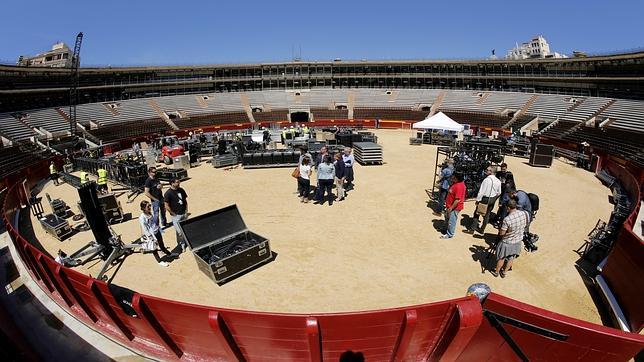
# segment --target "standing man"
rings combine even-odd
[[[59,185],[58,174],[54,161],[51,161],[49,168],[50,174],[50,178],[56,187],[57,186]]]
[[[503,219],[507,214],[507,210],[506,205],[510,198],[509,195],[509,191],[515,188],[514,178],[512,172],[507,170],[507,163],[501,163],[501,170],[496,174],[497,178],[501,181],[502,185],[501,194],[499,200],[499,207],[495,216],[494,224],[497,228]]]
[[[165,192],[164,199],[165,207],[170,213],[172,222],[174,226],[177,237],[177,242],[181,247],[183,252],[187,247],[185,238],[181,233],[179,226],[179,222],[187,218],[188,205],[187,200],[187,195],[184,189],[180,187],[180,180],[177,178],[172,178],[170,185],[171,187]]]
[[[150,199],[152,207],[152,214],[157,225],[161,225],[165,227],[169,226],[166,216],[165,205],[163,200],[162,185],[156,177],[156,167],[150,167],[148,171],[148,177],[145,182],[144,189],[145,196],[146,196]],[[160,219],[162,223],[159,223]]]
[[[80,185],[83,185],[89,181],[88,174],[86,171],[82,170],[80,173]]]
[[[497,262],[496,269],[492,273],[495,277],[499,275],[503,278],[505,277],[505,271],[512,268],[513,260],[520,255],[524,233],[528,225],[528,221],[530,217],[526,211],[519,210],[516,201],[512,199],[507,203],[508,215],[504,218],[498,235],[501,240],[496,246],[496,254]]]
[[[343,201],[345,197],[344,183],[346,176],[346,167],[344,163],[343,158],[339,152],[334,155],[335,162],[334,166],[335,170],[335,182],[337,195],[338,199],[337,201]]]
[[[271,137],[270,131],[268,131],[266,127],[262,127],[263,133],[262,131],[264,147],[267,150],[270,143]]]
[[[354,156],[350,147],[345,147],[344,152],[342,156],[342,161],[344,162],[345,166],[346,181],[347,181],[345,189],[349,190],[353,188],[354,175],[353,166],[355,162]]]
[[[98,168],[97,172],[98,176],[97,183],[97,189],[100,193],[104,194],[108,192],[108,188],[107,183],[108,174],[106,170],[104,169],[102,165]]]
[[[463,175],[459,172],[455,172],[451,177],[451,185],[447,194],[445,206],[446,207],[445,214],[445,218],[447,226],[446,233],[441,235],[440,239],[448,239],[454,236],[458,219],[458,215],[463,208],[466,194],[466,188],[463,179]]]
[[[438,203],[437,210],[433,214],[436,216],[442,216],[444,211],[445,201],[450,185],[450,180],[452,175],[454,171],[454,163],[453,159],[449,158],[445,162],[445,167],[442,168],[441,172],[441,176],[438,181],[440,188],[438,198]]]
[[[486,170],[487,177],[482,182],[476,198],[476,207],[472,218],[473,220],[473,224],[469,226],[466,232],[473,234],[475,231],[483,234],[486,227],[489,221],[490,216],[498,198],[501,194],[502,188],[502,182],[495,176],[496,170],[493,166],[488,166]],[[487,206],[480,229],[478,227],[478,221],[479,217],[478,208],[479,204],[485,204]]]

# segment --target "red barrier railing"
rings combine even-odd
[[[498,315],[523,322],[529,326],[518,327],[506,322],[501,322],[502,326],[521,351],[532,360],[549,361],[607,361],[627,361],[642,350],[643,336],[585,322],[516,301],[497,294],[491,293],[483,304],[483,309]],[[518,360],[517,355],[508,342],[486,318],[468,345],[458,357],[457,361],[509,361]],[[563,340],[540,334],[537,328],[563,336]]]
[[[363,312],[310,315],[265,313],[227,309],[190,304],[135,293],[131,303],[136,316],[126,313],[115,299],[106,283],[60,265],[26,241],[14,226],[21,203],[20,187],[14,184],[7,192],[2,207],[2,217],[16,250],[32,278],[49,297],[82,322],[126,346],[147,355],[164,360],[305,360],[309,361],[336,360],[348,350],[362,353],[367,360],[515,360],[516,354],[483,316],[482,306],[475,297],[470,297],[406,307]],[[483,305],[484,309],[569,336],[566,341],[558,341],[518,328],[506,326],[511,336],[528,356],[535,359],[629,359],[644,346],[644,336],[588,323],[530,306],[492,293]],[[47,171],[43,164],[44,171],[30,170],[29,187]]]
[[[643,295],[644,285],[644,242],[633,231],[633,227],[639,213],[641,196],[640,192],[641,182],[625,168],[609,159],[600,161],[599,169],[605,169],[618,179],[624,189],[628,194],[634,205],[634,209],[626,220],[608,256],[601,273],[610,287],[627,319],[631,330],[639,332],[644,328],[644,299]]]

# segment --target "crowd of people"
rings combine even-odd
[[[302,147],[298,166],[293,175],[297,177],[298,189],[298,196],[303,203],[307,203],[312,199],[315,204],[324,204],[326,198],[330,207],[332,205],[337,196],[337,201],[343,201],[347,195],[346,191],[353,188],[354,175],[353,168],[355,161],[351,148],[345,147],[342,153],[338,152],[332,155],[328,152],[327,147],[322,147],[314,161],[306,147]],[[316,185],[314,194],[311,197],[311,181],[314,170],[316,177]],[[334,195],[332,191],[334,184],[337,195]]]
[[[507,272],[512,269],[513,260],[520,255],[525,233],[529,232],[530,224],[534,216],[532,205],[529,195],[525,191],[517,190],[513,174],[508,170],[507,163],[502,163],[498,172],[496,167],[490,166],[485,169],[486,176],[479,188],[476,198],[475,209],[471,218],[471,223],[463,232],[471,234],[484,234],[487,225],[491,223],[498,231],[494,247],[497,261],[496,268],[490,272],[495,276],[505,277]],[[449,239],[455,236],[459,213],[463,210],[466,197],[466,187],[464,181],[463,174],[454,170],[454,161],[448,158],[441,169],[440,177],[437,183],[439,190],[437,197],[438,203],[433,215],[445,217],[445,229],[440,238]],[[493,211],[496,205],[499,200],[499,206],[493,218]],[[482,223],[479,227],[479,220],[482,216]]]

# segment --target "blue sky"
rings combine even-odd
[[[46,1],[3,1],[0,43],[0,61],[14,61],[21,54],[32,55],[50,48],[53,43],[60,40],[72,46],[77,32],[84,31],[85,37],[81,53],[82,65],[154,65],[259,62],[290,60],[294,50],[305,60],[358,59],[426,59],[483,58],[489,56],[493,48],[501,56],[517,42],[527,41],[534,35],[543,34],[550,43],[552,50],[568,54],[575,50],[598,52],[644,47],[644,27],[639,22],[644,11],[644,1],[441,1],[388,1],[384,3],[365,1],[186,1],[121,1]]]

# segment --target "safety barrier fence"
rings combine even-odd
[[[617,178],[634,204],[634,209],[626,220],[602,268],[601,275],[606,281],[617,300],[628,321],[631,331],[641,331],[644,326],[644,295],[642,291],[644,287],[644,244],[641,238],[632,231],[640,211],[641,189],[641,181],[624,167],[608,158],[600,160],[599,169],[604,169]]]
[[[491,293],[482,305],[475,297],[466,297],[433,303],[397,308],[351,313],[315,314],[280,314],[226,309],[167,300],[134,292],[132,303],[134,315],[126,313],[114,297],[106,283],[61,265],[29,243],[20,233],[18,222],[20,214],[29,211],[20,207],[25,204],[28,188],[46,175],[46,164],[42,164],[40,170],[25,170],[21,176],[28,181],[23,188],[16,178],[2,201],[2,217],[20,259],[39,286],[49,297],[83,323],[139,353],[165,360],[282,360],[307,361],[338,360],[346,351],[361,352],[368,361],[390,360],[520,360],[524,357],[536,360],[629,360],[644,347],[644,336],[577,320]],[[644,264],[637,264],[640,275]]]

